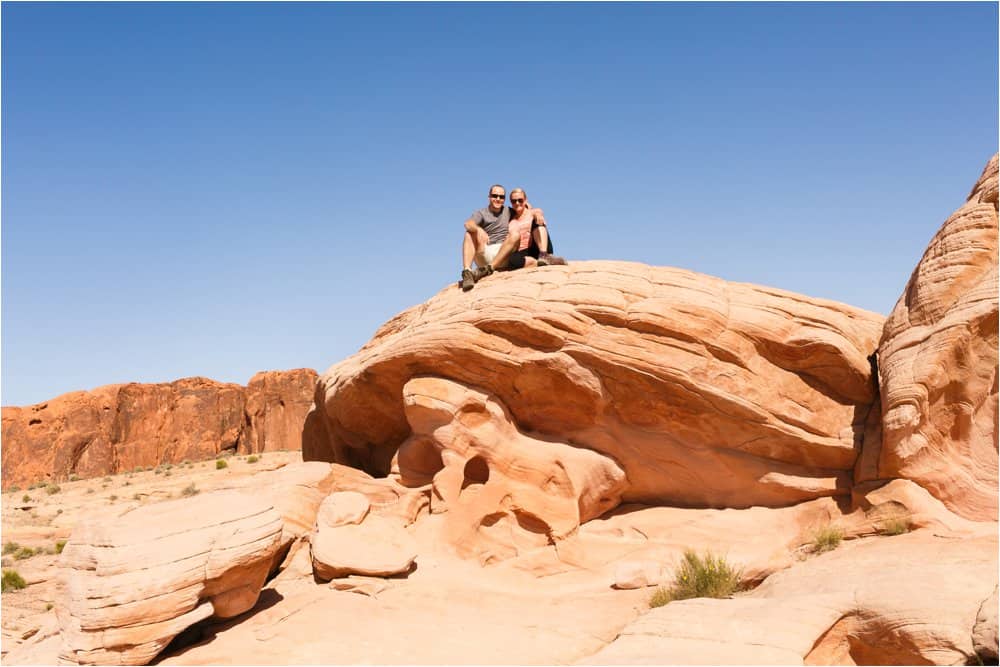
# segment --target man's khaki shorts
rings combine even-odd
[[[501,243],[490,244],[486,245],[483,252],[476,255],[475,260],[477,265],[483,267],[493,262],[502,245],[502,241]]]

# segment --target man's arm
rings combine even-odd
[[[475,211],[464,223],[465,230],[474,234],[481,225],[483,221],[482,217],[479,211]]]
[[[531,208],[530,210],[534,217],[534,221],[540,226],[546,226],[546,222],[544,216],[542,208]]]

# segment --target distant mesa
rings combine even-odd
[[[66,480],[72,474],[82,478],[99,476],[162,464],[209,458],[225,452],[249,454],[284,449],[301,449],[304,418],[312,403],[317,375],[313,369],[259,372],[244,386],[197,377],[187,378],[168,383],[107,385],[90,391],[72,392],[29,407],[2,407],[3,488]]]

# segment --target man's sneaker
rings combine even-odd
[[[478,281],[487,276],[492,274],[494,270],[491,264],[488,264],[484,267],[477,267],[477,268],[473,275],[473,279],[478,282]]]
[[[476,281],[476,277],[470,269],[463,269],[461,276],[461,289],[464,291],[468,291],[472,289]]]
[[[553,255],[546,253],[540,253],[539,257],[537,261],[538,266],[561,265],[566,265],[567,263],[565,259],[559,256]]]

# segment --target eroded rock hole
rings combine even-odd
[[[484,457],[477,455],[468,460],[465,465],[463,473],[464,477],[462,485],[462,489],[475,484],[485,484],[489,479],[490,474],[488,465]]]

